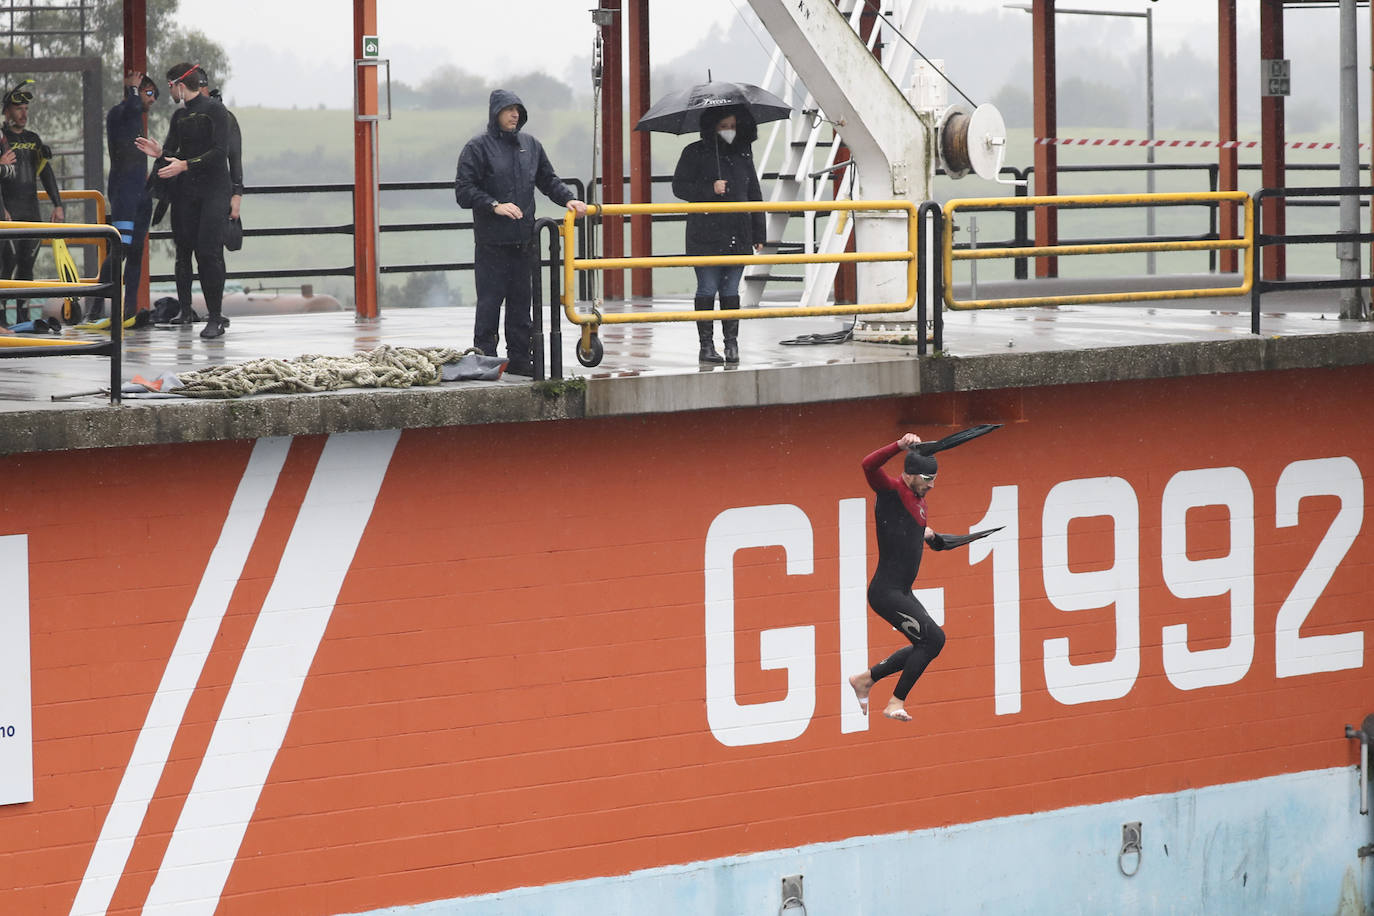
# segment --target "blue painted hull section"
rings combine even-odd
[[[1374,840],[1374,820],[1358,813],[1358,771],[1337,768],[900,834],[867,837],[607,877],[373,912],[381,916],[572,916],[625,914],[772,914],[780,911],[782,876],[803,874],[806,916],[851,916],[855,914],[1157,914],[1358,916],[1370,912],[1374,859],[1359,859],[1356,849]],[[1142,855],[1121,854],[1123,824],[1141,822]],[[785,913],[800,916],[803,910],[792,906]]]

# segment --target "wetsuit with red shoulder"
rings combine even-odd
[[[862,465],[866,479],[876,495],[874,518],[879,560],[868,588],[868,602],[875,612],[912,642],[869,670],[874,681],[900,671],[901,675],[892,695],[904,701],[915,682],[945,645],[945,634],[911,592],[920,565],[928,523],[926,502],[898,478],[894,478],[884,470],[884,464],[904,450],[895,442],[876,450],[863,459]]]

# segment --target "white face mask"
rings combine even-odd
[[[736,130],[732,129],[723,129],[718,131],[718,135],[724,143],[728,145],[733,143],[737,134]]]

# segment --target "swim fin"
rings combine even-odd
[[[1006,526],[1000,526],[996,528],[987,529],[960,536],[942,534],[936,533],[928,543],[933,550],[941,551],[955,548],[966,545],[974,541],[988,536],[1002,529]]]
[[[80,282],[80,276],[72,256],[64,239],[53,239],[50,244],[60,283],[73,284]],[[68,319],[68,323],[74,324],[80,321],[81,310],[79,300],[75,297],[63,299],[62,317]]]
[[[1003,424],[980,424],[952,434],[934,442],[923,442],[916,445],[911,450],[923,455],[931,455],[944,450],[950,449],[1000,428]]]
[[[109,330],[110,326],[110,318],[106,317],[93,321],[84,322],[75,326],[78,330]],[[137,326],[138,319],[138,315],[127,317],[122,323],[122,328],[131,328]]]

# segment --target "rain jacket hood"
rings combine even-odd
[[[490,94],[488,129],[469,140],[460,153],[455,176],[455,195],[458,205],[472,210],[475,239],[480,244],[526,244],[530,241],[535,219],[535,190],[539,191],[561,208],[576,195],[559,179],[538,139],[520,129],[526,122],[526,111],[517,94],[499,88]],[[520,115],[516,132],[503,132],[496,121],[499,111],[511,105],[518,106]],[[524,214],[519,220],[495,213],[493,207],[502,202],[514,203]]]
[[[513,105],[518,107],[519,115],[516,132],[522,129],[527,122],[528,118],[527,110],[518,96],[513,92],[503,89],[495,89],[490,93],[489,102],[489,113],[488,130],[497,133],[502,133],[497,117],[502,110]]]

